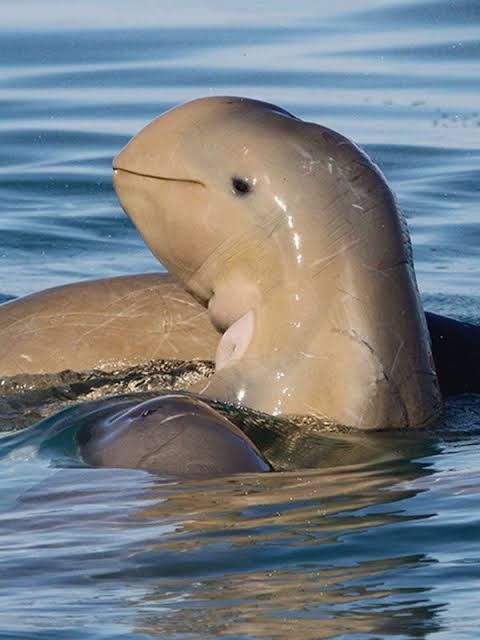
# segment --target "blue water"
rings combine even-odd
[[[164,109],[200,95],[234,94],[272,101],[303,117],[337,129],[359,143],[385,171],[410,222],[419,285],[427,309],[480,323],[480,5],[477,0],[371,0],[230,2],[88,0],[78,3],[26,0],[2,0],[0,10],[0,300],[79,279],[153,270],[159,268],[119,206],[111,187],[111,159],[132,134]],[[48,455],[27,438],[0,461],[0,639],[299,638],[478,638],[480,574],[480,410],[478,398],[462,398],[450,403],[442,433],[375,435],[363,441],[330,439],[319,468],[198,483],[165,480],[141,472],[83,468],[58,447]]]

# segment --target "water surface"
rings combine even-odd
[[[181,2],[179,6],[151,0],[68,3],[3,0],[0,33],[0,300],[75,280],[158,269],[158,265],[120,209],[111,186],[111,158],[142,125],[162,111],[182,101],[204,95],[235,94],[273,101],[303,118],[331,126],[357,141],[377,161],[393,186],[410,225],[419,284],[427,309],[480,323],[480,103],[479,99],[480,5],[476,0],[338,0],[334,3],[280,1],[259,3]],[[480,413],[478,398],[461,398],[449,404],[445,423],[438,433],[378,435],[359,442],[358,438],[320,438],[318,468],[206,482],[179,482],[133,471],[87,469],[54,448],[45,456],[29,441],[12,449],[0,464],[0,638],[242,638],[477,638],[477,602],[480,585],[479,519]]]

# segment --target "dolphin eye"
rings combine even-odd
[[[251,192],[252,186],[247,180],[237,177],[233,177],[231,181],[232,185],[233,193],[237,196],[244,196]]]

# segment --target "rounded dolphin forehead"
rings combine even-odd
[[[273,178],[278,174],[278,178],[298,177],[305,174],[305,167],[311,168],[313,162],[321,159],[321,149],[318,143],[322,133],[322,128],[311,123],[306,123],[283,112],[274,111],[261,103],[246,104],[241,103],[229,108],[214,109],[202,112],[202,117],[196,117],[183,133],[182,147],[188,154],[191,163],[202,173],[204,178],[216,175],[222,177],[230,172],[239,172],[241,177],[260,178],[266,173]]]
[[[194,125],[199,122],[211,119],[216,120],[224,118],[243,119],[269,113],[279,116],[287,117],[292,120],[298,120],[295,116],[284,109],[273,104],[247,98],[231,97],[220,97],[201,98],[178,106],[169,111],[165,115],[183,121],[184,124],[189,122]]]

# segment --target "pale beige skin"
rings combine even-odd
[[[310,414],[340,424],[362,428],[422,426],[439,414],[441,403],[429,345],[429,339],[416,288],[407,233],[391,193],[379,171],[354,144],[333,131],[299,120],[273,105],[235,98],[208,98],[176,108],[148,125],[115,159],[114,184],[122,204],[155,255],[201,304],[208,307],[209,319],[224,335],[216,351],[217,372],[200,391],[210,397],[243,404],[273,414]],[[167,276],[151,274],[63,286],[0,306],[0,375],[129,366],[157,358],[211,358],[219,339],[203,309]],[[235,193],[231,178],[245,179],[253,190],[245,194]]]
[[[225,333],[217,352],[217,371],[200,390],[208,397],[235,402],[272,414],[309,414],[343,425],[365,429],[396,427],[419,427],[432,421],[441,411],[441,400],[424,316],[417,291],[407,230],[386,182],[376,166],[349,140],[319,125],[304,122],[269,104],[236,98],[207,98],[186,104],[161,116],[140,132],[114,160],[114,185],[122,204],[156,257],[209,311],[211,322]],[[235,191],[233,177],[249,183],[250,193]]]
[[[107,370],[133,366],[160,358],[187,360],[194,358],[212,360],[220,337],[211,324],[203,308],[168,275],[159,273],[120,277],[73,284],[54,288],[0,305],[0,376],[9,376],[24,373],[53,373],[68,369],[79,371],[100,368]]]

